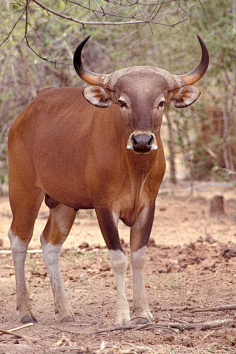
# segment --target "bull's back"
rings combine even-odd
[[[115,160],[117,165],[119,149],[117,145],[120,139],[117,135],[117,115],[119,111],[115,107],[107,109],[95,108],[84,99],[80,88],[63,88],[59,89],[45,89],[19,114],[12,126],[9,135],[9,174],[18,178],[25,178],[30,184],[42,189],[55,199],[69,206],[89,208],[94,206],[91,195],[91,184],[94,184],[94,175],[102,175],[102,162],[110,163],[110,171],[114,170],[115,166],[111,166]]]

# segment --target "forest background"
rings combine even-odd
[[[197,85],[202,93],[198,101],[191,106],[182,110],[173,107],[166,107],[164,123],[164,139],[166,145],[170,180],[175,183],[178,176],[177,160],[185,165],[185,177],[193,180],[236,181],[236,109],[235,61],[236,53],[236,6],[233,0],[210,1],[206,0],[66,0],[1,0],[0,5],[0,183],[7,184],[7,135],[12,122],[20,111],[45,87],[78,86],[84,85],[74,71],[72,63],[73,53],[80,41],[88,35],[92,35],[83,52],[84,63],[90,70],[101,73],[109,73],[120,68],[135,65],[150,65],[164,68],[174,74],[184,74],[196,68],[202,54],[195,34],[199,34],[207,46],[210,54],[210,65],[207,72]]]

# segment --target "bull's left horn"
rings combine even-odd
[[[81,59],[81,53],[84,46],[90,37],[91,36],[88,36],[79,44],[74,54],[73,61],[74,67],[77,73],[81,78],[82,79],[89,84],[93,85],[104,86],[102,82],[103,81],[102,79],[107,75],[103,75],[95,73],[89,70],[85,67],[83,65]]]
[[[202,56],[201,61],[197,68],[187,74],[183,75],[172,75],[177,79],[176,81],[180,84],[179,87],[184,86],[191,85],[198,81],[205,73],[208,67],[209,63],[209,54],[206,46],[200,37],[200,36],[197,35],[202,51]]]

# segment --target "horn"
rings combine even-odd
[[[200,37],[200,36],[197,35],[202,51],[202,56],[201,61],[197,68],[194,70],[184,75],[173,75],[176,80],[181,85],[178,87],[184,86],[191,85],[198,81],[205,73],[208,67],[209,63],[209,54],[206,46]]]
[[[85,67],[83,65],[81,59],[81,53],[84,46],[88,40],[89,40],[90,36],[88,36],[79,44],[74,54],[73,61],[74,66],[75,70],[77,73],[81,78],[82,79],[89,84],[93,85],[104,86],[102,83],[102,79],[107,75],[103,75],[95,73],[89,70]]]

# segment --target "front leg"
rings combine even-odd
[[[130,310],[128,302],[126,297],[125,282],[125,277],[128,265],[128,261],[126,255],[125,255],[120,243],[118,231],[117,226],[119,218],[107,207],[96,208],[97,219],[106,244],[108,248],[112,267],[114,273],[117,292],[116,311],[116,324],[121,325],[127,323],[130,319]]]
[[[133,271],[133,303],[136,316],[151,321],[153,320],[153,316],[149,309],[145,286],[143,271],[147,246],[150,235],[154,217],[155,207],[154,203],[149,206],[145,207],[140,213],[135,224],[131,229],[131,260]],[[139,322],[143,322],[140,318]]]

